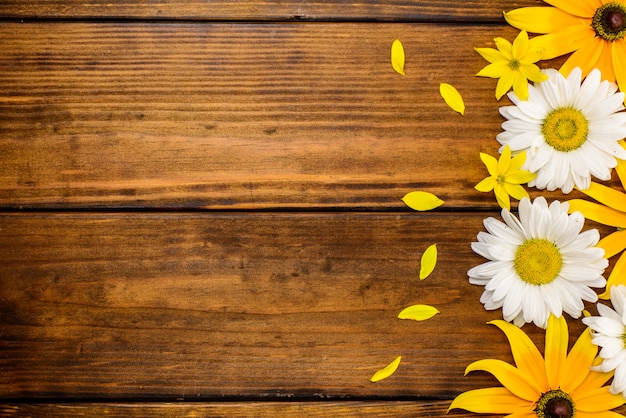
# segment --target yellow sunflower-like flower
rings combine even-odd
[[[502,330],[506,335],[509,341],[516,367],[501,360],[493,359],[480,360],[468,365],[466,373],[477,370],[486,371],[494,375],[504,387],[477,389],[460,394],[451,404],[449,410],[457,408],[477,413],[506,414],[511,418],[546,418],[551,417],[574,418],[615,418],[624,416],[610,410],[625,404],[626,400],[620,395],[611,394],[608,386],[604,386],[613,374],[590,370],[591,366],[600,362],[596,356],[598,349],[592,342],[591,332],[587,329],[582,333],[568,354],[568,328],[564,318],[551,316],[548,321],[545,340],[545,357],[542,356],[532,341],[521,329],[507,322],[499,320],[490,322]]]
[[[610,287],[620,284],[626,285],[626,252],[623,252],[626,248],[626,194],[614,189],[592,181],[590,187],[582,192],[603,204],[600,204],[581,199],[574,199],[569,201],[569,212],[577,211],[582,213],[586,218],[605,225],[616,227],[616,231],[608,235],[599,241],[597,245],[605,250],[605,258],[610,258],[622,252],[614,266],[607,281],[606,291],[598,296],[602,299],[610,299]],[[616,171],[624,189],[626,190],[626,160],[619,160]],[[626,143],[622,140],[621,145],[626,149]]]
[[[521,31],[512,44],[508,41],[500,37],[493,39],[498,50],[491,48],[474,48],[481,56],[491,63],[475,75],[498,79],[495,94],[497,101],[512,87],[519,100],[528,100],[528,80],[539,82],[546,80],[547,76],[543,74],[535,63],[542,58],[541,48],[530,49],[527,31]]]
[[[482,192],[487,192],[494,190],[497,201],[500,207],[510,210],[510,195],[519,200],[529,196],[527,192],[521,185],[527,183],[535,178],[537,174],[521,169],[526,160],[526,153],[521,152],[511,159],[511,148],[506,144],[502,149],[502,153],[498,161],[490,155],[484,153],[480,153],[480,157],[487,168],[490,176],[484,179],[475,186],[475,189]]]
[[[573,52],[560,69],[566,77],[574,68],[581,67],[584,77],[594,68],[600,69],[603,78],[612,82],[616,81],[621,91],[626,91],[626,0],[544,0],[553,7],[526,7],[513,10],[504,15],[508,23],[517,28],[542,35],[533,38],[530,42],[531,48],[543,48],[542,59],[550,59]]]

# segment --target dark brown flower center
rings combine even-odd
[[[595,30],[596,34],[605,40],[612,42],[624,38],[626,35],[626,7],[623,3],[611,2],[603,5],[597,9],[594,15],[591,26]]]
[[[555,390],[552,390],[543,394],[537,403],[536,413],[539,418],[573,418],[575,415],[575,406],[570,396],[559,389]]]
[[[611,11],[611,12],[607,14],[607,24],[609,28],[615,31],[618,31],[624,27],[624,14],[618,11]]]

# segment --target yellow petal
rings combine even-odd
[[[444,202],[432,193],[419,191],[413,191],[415,192],[410,192],[403,197],[402,200],[407,206],[414,210],[419,211],[426,211],[434,209],[442,205]]]
[[[537,83],[538,82],[547,81],[548,77],[545,73],[541,72],[540,68],[534,64],[522,64],[519,69],[519,70],[525,78],[529,80]]]
[[[406,319],[418,321],[428,320],[440,312],[435,307],[428,305],[412,305],[402,310],[398,315],[398,319]]]
[[[614,189],[598,183],[591,182],[589,188],[581,191],[587,195],[602,203],[607,206],[626,213],[626,194],[618,191]]]
[[[512,60],[513,58],[512,44],[507,40],[503,38],[499,37],[495,38],[494,37],[494,42],[497,48],[503,55],[508,61]]]
[[[526,375],[513,366],[501,360],[489,359],[477,361],[471,364],[465,369],[465,375],[472,371],[481,370],[492,374],[505,387],[515,395],[523,399],[533,402],[540,398],[541,394],[540,390],[533,381],[531,376]]]
[[[503,148],[501,154],[501,155],[498,161],[498,169],[499,173],[506,173],[508,170],[510,166],[511,160],[511,150],[508,144],[506,144]]]
[[[505,182],[504,187],[508,194],[518,200],[520,200],[525,197],[529,197],[528,193],[522,186],[517,184],[506,183]]]
[[[565,319],[562,315],[557,319],[552,313],[548,320],[545,339],[545,366],[549,384],[552,389],[561,387],[561,373],[564,369],[567,357],[568,341],[568,327]]]
[[[526,153],[527,152],[523,151],[513,157],[511,161],[510,168],[509,166],[510,171],[515,171],[520,169],[523,165],[526,160]]]
[[[536,177],[536,173],[531,173],[525,170],[519,170],[512,173],[506,175],[506,182],[512,184],[518,185],[527,183]]]
[[[576,388],[581,384],[590,372],[590,368],[598,351],[598,347],[592,343],[591,331],[587,328],[582,333],[568,354],[565,366],[563,370],[563,377],[561,381],[561,389],[567,393],[573,393]]]
[[[600,56],[598,60],[595,64],[597,68],[601,71],[602,79],[605,80],[616,81],[616,75],[614,69],[615,69],[613,60],[613,56],[618,56],[613,54],[615,45],[619,45],[619,42],[624,39],[613,42],[610,46],[605,43],[605,47],[601,50]],[[587,75],[583,73],[583,77]]]
[[[493,48],[474,48],[474,50],[482,56],[486,60],[491,63],[503,63],[507,66],[509,60],[499,51]]]
[[[613,256],[626,249],[626,230],[621,230],[612,233],[606,236],[598,242],[597,246],[604,249],[605,251],[604,257],[608,259]]]
[[[376,372],[370,379],[371,382],[376,382],[387,378],[394,374],[397,369],[399,365],[401,360],[401,356],[399,356],[384,368]]]
[[[515,39],[513,43],[512,50],[512,54],[514,58],[521,59],[527,53],[528,49],[528,44],[529,40],[527,32],[524,30],[522,30]]]
[[[506,20],[510,25],[519,29],[524,29],[532,33],[542,33],[542,34],[554,32],[565,26],[580,25],[580,19],[556,8],[550,7],[525,7],[513,10],[503,14]]]
[[[516,96],[521,100],[528,100],[528,94],[529,96],[528,87],[528,80],[522,75],[520,71],[514,72],[513,90]]]
[[[478,413],[502,414],[531,411],[532,404],[514,395],[508,389],[501,387],[495,387],[493,388],[486,388],[467,391],[457,396],[451,404],[448,410],[457,409],[463,409],[471,412]]]
[[[485,165],[490,175],[494,177],[498,177],[500,174],[498,167],[499,164],[497,159],[490,155],[485,153],[479,153],[481,161],[482,161]]]
[[[442,97],[448,106],[453,110],[463,115],[465,110],[465,107],[462,96],[460,94],[452,85],[445,83],[440,83],[440,93]]]
[[[426,250],[423,254],[421,258],[420,271],[419,276],[420,280],[423,280],[429,276],[433,271],[436,265],[437,261],[437,249],[436,244],[431,244]]]
[[[504,62],[499,62],[490,64],[485,67],[479,71],[476,75],[477,76],[493,78],[499,78],[504,73],[510,71],[510,68],[507,61],[502,61]]]
[[[607,45],[600,37],[596,37],[586,46],[575,51],[564,63],[559,70],[566,78],[575,67],[580,67],[585,77],[594,67],[595,69],[603,50]],[[602,76],[605,76],[606,71],[602,71]]]
[[[576,388],[574,392],[569,393],[575,398],[578,393],[584,394],[588,392],[601,387],[613,376],[614,372],[607,372],[607,373],[591,371],[587,375],[581,384]],[[597,366],[602,362],[602,358],[598,356],[594,360],[593,366]]]
[[[549,390],[545,368],[545,363],[543,358],[531,339],[519,328],[512,324],[502,320],[495,320],[488,323],[495,325],[503,331],[508,338],[515,363],[518,369],[525,374],[530,375],[537,384],[539,388],[542,392]]]
[[[575,1],[571,0],[546,0],[546,4],[547,3],[560,9],[572,15],[577,16],[583,18],[592,18],[596,11],[596,9],[602,5],[602,2],[598,0],[594,1],[586,0],[579,0]]]
[[[531,49],[543,49],[542,59],[546,60],[554,58],[582,48],[592,42],[595,35],[595,31],[581,24],[564,27],[555,32],[534,37],[529,42]]]
[[[615,75],[615,79],[619,87],[620,91],[625,92],[626,90],[626,39],[623,38],[616,41],[612,42],[611,49],[612,49],[611,54],[612,55],[613,67]],[[624,179],[621,183],[624,184]],[[626,188],[626,184],[624,187]]]
[[[621,182],[623,188],[626,190],[626,160],[618,160],[618,163],[615,169]],[[619,142],[622,147],[626,149],[626,141],[623,140],[619,141]]]
[[[481,192],[488,192],[494,189],[495,186],[497,182],[496,181],[494,177],[487,177],[477,184],[475,185],[475,189]]]
[[[402,42],[398,39],[393,41],[391,48],[391,64],[394,70],[400,74],[404,76],[405,74],[404,68],[405,62],[405,54]]]
[[[610,298],[610,291],[611,287],[622,284],[626,285],[626,252],[620,256],[615,264],[614,263],[613,269],[607,280],[606,291],[599,296],[599,298],[607,300]]]
[[[506,209],[510,211],[510,198],[506,188],[500,185],[501,184],[497,184],[494,188],[495,197],[497,202],[500,207]]]
[[[586,219],[592,220],[609,226],[620,227],[626,227],[626,213],[615,210],[606,206],[580,199],[573,199],[568,201],[569,205],[569,214],[578,211],[582,213]]]
[[[514,76],[514,71],[509,69],[502,74],[498,81],[495,92],[496,99],[498,100],[505,94],[506,94],[513,85],[515,79]]]
[[[616,408],[626,403],[626,399],[620,394],[616,395],[609,393],[609,386],[606,386],[581,394],[575,397],[574,402],[577,410],[584,412],[600,412]]]

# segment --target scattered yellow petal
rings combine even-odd
[[[440,83],[440,93],[442,97],[448,106],[453,110],[463,115],[465,110],[465,107],[463,99],[459,92],[452,85],[445,83]]]
[[[444,202],[432,193],[419,191],[413,191],[415,192],[410,192],[403,197],[402,200],[407,206],[414,210],[419,211],[424,211],[431,210],[440,206],[444,203]]]
[[[429,305],[413,305],[406,308],[399,313],[398,316],[399,319],[408,319],[412,320],[421,321],[426,320],[431,318],[440,312],[434,307]]]
[[[405,55],[403,46],[402,42],[397,38],[392,44],[391,51],[391,64],[394,70],[400,74],[404,76],[405,74],[404,68],[405,62]]]
[[[370,379],[371,382],[376,382],[387,378],[394,374],[397,369],[399,365],[401,360],[401,356],[399,356],[384,368],[376,372]]]
[[[421,258],[421,263],[419,276],[420,280],[423,280],[429,276],[435,268],[437,260],[437,249],[436,244],[431,244],[423,254]]]

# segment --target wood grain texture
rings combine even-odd
[[[8,214],[0,216],[0,301],[0,397],[18,399],[118,399],[174,401],[179,400],[237,399],[418,398],[449,400],[463,390],[497,384],[491,376],[477,372],[463,378],[464,369],[471,361],[494,357],[511,361],[505,335],[485,322],[501,317],[501,312],[486,312],[478,300],[483,288],[468,284],[466,270],[485,260],[471,252],[469,244],[481,229],[483,214],[458,216],[442,214],[93,214]],[[417,303],[435,305],[442,313],[423,323],[396,319],[400,309]],[[420,254],[432,243],[438,244],[439,262],[433,275],[422,282],[418,278]],[[372,385],[367,379],[398,355],[404,358],[395,376]],[[544,334],[533,327],[526,327],[540,348]],[[573,336],[580,332],[582,323],[570,321]]]
[[[383,2],[374,0],[356,1],[327,1],[289,0],[285,1],[251,0],[238,1],[218,0],[207,1],[169,0],[152,1],[102,0],[81,1],[75,0],[60,2],[56,0],[33,0],[27,2],[15,0],[3,2],[0,8],[0,16],[12,18],[112,18],[169,19],[273,21],[332,20],[439,21],[502,21],[502,12],[523,6],[546,5],[538,0],[478,0],[458,1],[450,0],[406,1],[392,0]]]
[[[415,401],[339,401],[326,400],[315,402],[282,401],[198,402],[159,402],[145,403],[137,402],[127,403],[115,402],[99,403],[95,402],[87,403],[74,402],[70,403],[57,402],[53,403],[0,403],[0,417],[20,418],[46,416],[52,416],[57,418],[74,417],[139,417],[143,418],[158,417],[228,417],[239,418],[276,417],[316,417],[325,418],[329,416],[344,418],[360,418],[364,416],[383,418],[443,417],[464,418],[477,417],[476,414],[457,409],[448,412],[450,401],[431,401],[427,400]],[[503,414],[480,414],[480,418],[501,418]],[[613,411],[626,414],[626,407],[622,406]]]
[[[326,418],[330,416],[342,418],[360,418],[364,417],[391,418],[438,417],[464,418],[477,417],[477,415],[457,410],[446,413],[450,401],[348,401],[298,402],[221,402],[203,403],[199,402],[189,403],[76,403],[36,404],[0,404],[0,417],[14,417],[53,416],[57,418],[76,417],[139,417],[143,418],[156,417],[182,418],[187,417],[234,417],[238,418],[277,417],[311,417]],[[503,415],[480,414],[480,418],[497,418]],[[623,408],[617,411],[626,412]]]
[[[471,49],[476,45],[490,46],[495,35],[513,36],[515,30],[502,26],[466,26],[403,24],[72,24],[18,24],[0,23],[0,174],[0,206],[6,208],[196,208],[225,209],[332,208],[404,209],[400,197],[415,189],[428,190],[442,197],[450,208],[494,209],[495,198],[472,189],[487,173],[478,156],[480,151],[497,154],[496,136],[503,120],[494,97],[495,80],[473,76],[486,62]],[[467,109],[464,117],[446,107],[437,90],[442,81],[456,85],[465,98]],[[406,78],[392,71],[389,59],[391,41],[399,36],[404,42],[407,55]]]
[[[53,416],[58,418],[73,417],[140,417],[144,418],[155,417],[234,417],[238,418],[277,417],[313,417],[326,418],[330,416],[342,418],[383,417],[393,418],[436,417],[448,416],[453,418],[476,417],[476,415],[456,410],[446,414],[450,401],[348,401],[298,402],[284,401],[282,402],[262,402],[164,403],[70,403],[40,404],[0,404],[0,417],[14,417]],[[493,418],[502,416],[482,414],[480,418]]]

